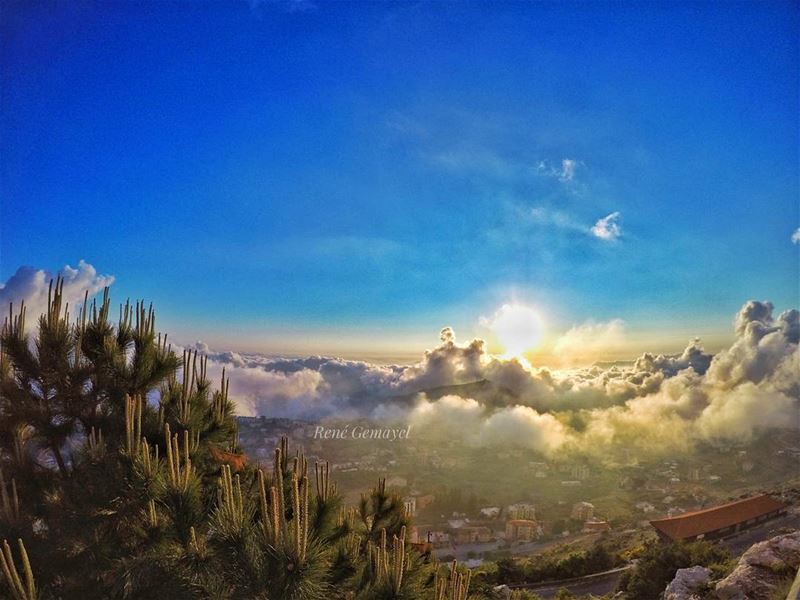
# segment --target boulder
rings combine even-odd
[[[702,591],[708,584],[711,576],[711,571],[707,568],[700,566],[694,566],[694,567],[679,569],[674,578],[666,588],[663,596],[664,600],[700,600]]]
[[[733,572],[717,584],[715,590],[717,597],[721,600],[768,600],[777,588],[784,583],[787,578],[792,578],[800,565],[800,530],[787,534],[778,536],[754,545],[744,553]]]

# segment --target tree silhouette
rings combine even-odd
[[[302,452],[291,454],[285,438],[276,450],[270,471],[248,465],[238,446],[234,412],[224,371],[216,390],[207,377],[207,359],[190,350],[178,357],[164,335],[156,334],[154,310],[141,302],[122,304],[117,322],[111,322],[108,288],[99,303],[85,300],[73,323],[63,299],[63,283],[60,279],[50,284],[47,310],[32,337],[26,331],[26,307],[12,307],[0,333],[0,538],[16,540],[17,551],[6,541],[0,551],[0,594],[18,600],[38,598],[185,598],[307,600],[335,598],[408,599],[419,598],[464,600],[470,577],[454,564],[446,577],[439,577],[439,566],[412,550],[406,539],[408,522],[401,498],[386,492],[384,480],[363,497],[358,507],[344,508],[325,462],[310,467]]]

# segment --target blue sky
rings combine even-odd
[[[114,297],[146,297],[159,308],[160,326],[185,339],[203,339],[217,345],[271,351],[414,352],[435,342],[439,328],[449,324],[464,336],[481,333],[479,319],[509,300],[537,306],[554,335],[576,324],[622,318],[631,337],[654,350],[679,348],[688,336],[725,337],[736,309],[749,298],[772,300],[779,309],[798,305],[798,247],[789,240],[798,225],[798,8],[791,3],[577,3],[45,2],[4,3],[1,25],[0,190],[0,278],[7,279],[23,264],[54,270],[82,259],[116,278]]]

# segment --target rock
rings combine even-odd
[[[507,585],[503,584],[504,585],[498,585],[492,588],[493,593],[493,597],[502,600],[508,600],[511,598],[512,592],[511,588]]]
[[[694,567],[679,569],[674,578],[667,587],[664,592],[663,600],[700,600],[701,596],[700,593],[704,587],[708,585],[711,575],[711,571],[707,568],[700,566],[694,566]]]
[[[717,597],[721,600],[768,600],[774,592],[787,578],[791,578],[800,566],[800,531],[775,537],[754,545],[744,553],[733,572],[717,584],[715,590]]]

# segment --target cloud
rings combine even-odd
[[[645,353],[634,362],[634,369],[641,371],[659,371],[669,376],[674,376],[679,372],[691,367],[695,373],[702,375],[706,373],[713,358],[711,354],[705,353],[700,338],[694,338],[680,355],[654,355],[650,353]]]
[[[561,172],[559,178],[562,181],[570,181],[574,178],[575,174],[578,164],[575,160],[571,159],[562,159],[562,165]]]
[[[253,390],[248,405],[255,413],[272,414],[276,408],[283,414],[311,416],[358,415],[363,417],[405,419],[429,434],[443,430],[471,445],[515,443],[546,452],[601,452],[609,457],[627,448],[642,455],[687,450],[700,440],[713,443],[748,439],[771,427],[800,427],[800,355],[797,350],[800,333],[800,312],[787,310],[775,317],[770,302],[747,302],[734,318],[735,339],[731,346],[712,357],[695,338],[681,354],[669,355],[646,353],[630,363],[563,370],[538,368],[488,354],[480,338],[460,344],[451,328],[443,329],[440,344],[425,353],[420,363],[409,366],[382,366],[322,357],[263,361],[260,367],[293,379],[282,384],[282,396]],[[577,351],[591,347],[599,352],[622,342],[625,323],[614,320],[603,323],[589,322],[573,327],[559,339],[561,351]],[[319,374],[312,387],[300,385],[297,373],[309,370]]]
[[[719,353],[712,361],[707,374],[708,381],[719,389],[729,390],[747,382],[760,384],[774,375],[792,350],[796,351],[800,335],[800,312],[795,309],[784,311],[777,318],[773,317],[774,306],[769,302],[749,301],[738,312],[734,321],[736,338],[731,347]]]
[[[439,343],[412,365],[384,365],[324,356],[284,358],[229,351],[216,352],[201,342],[192,346],[209,356],[209,376],[216,381],[224,368],[230,379],[230,392],[240,414],[303,418],[313,420],[362,418],[406,421],[432,437],[442,433],[471,445],[486,446],[514,443],[546,453],[587,452],[611,458],[624,451],[654,454],[691,449],[697,442],[714,443],[747,440],[771,428],[800,428],[800,311],[792,309],[776,314],[771,302],[753,300],[744,304],[733,319],[734,342],[713,356],[705,351],[699,339],[691,340],[683,352],[672,355],[645,353],[632,362],[558,370],[532,366],[517,359],[492,356],[481,338],[460,342],[452,328],[441,329]],[[608,351],[624,339],[624,322],[618,319],[606,322],[587,322],[570,328],[555,344],[560,352]],[[55,273],[23,267],[0,288],[0,301],[28,302],[35,312],[45,307],[48,281]],[[63,268],[65,298],[74,306],[82,300],[85,289],[92,295],[113,282],[113,277],[98,275],[93,266],[81,261],[76,268]]]
[[[555,451],[568,440],[567,428],[550,414],[542,414],[529,407],[517,405],[493,411],[474,399],[461,397],[457,395],[447,395],[433,402],[422,396],[408,415],[408,421],[415,430],[427,435],[439,436],[446,439],[458,436],[466,443],[473,446],[496,445],[505,443],[509,440],[518,440],[526,447],[547,453]]]
[[[536,167],[536,171],[540,174],[555,178],[564,183],[574,181],[577,169],[584,164],[576,159],[563,158],[558,166],[554,165],[546,160],[539,161]]]
[[[791,238],[792,243],[800,245],[800,227],[799,227],[792,233]]]
[[[64,302],[69,304],[71,314],[76,315],[76,308],[82,304],[87,290],[90,298],[114,283],[114,277],[110,275],[99,275],[92,265],[81,260],[75,269],[67,264],[60,271],[54,272],[25,266],[21,267],[4,284],[0,284],[0,306],[7,310],[10,302],[16,307],[24,300],[27,310],[27,323],[34,323],[47,309],[49,282],[60,275],[64,280],[63,292]]]
[[[714,356],[706,352],[698,339],[691,340],[683,352],[672,355],[647,353],[628,363],[559,370],[529,366],[518,360],[490,355],[482,339],[459,342],[451,327],[442,329],[439,343],[413,365],[379,365],[330,357],[274,358],[229,352],[210,353],[210,372],[217,376],[225,365],[231,378],[231,393],[241,413],[308,418],[399,420],[412,424],[422,434],[433,437],[441,435],[478,447],[514,443],[544,452],[588,452],[612,458],[618,453],[633,451],[642,456],[689,450],[699,441],[714,443],[748,439],[771,427],[800,427],[800,355],[797,350],[800,336],[800,312],[788,309],[775,317],[772,303],[749,301],[734,317],[734,342]],[[622,342],[625,323],[618,319],[606,322],[587,322],[569,329],[559,340],[561,351],[575,352],[591,348],[601,352]]]
[[[596,356],[604,352],[612,352],[620,349],[624,341],[625,323],[620,319],[614,319],[607,322],[600,322],[588,321],[580,325],[574,326],[558,338],[554,346],[554,353],[571,359],[575,362],[579,362],[581,358]]]
[[[598,220],[590,230],[591,234],[602,240],[609,241],[615,241],[622,235],[622,229],[618,222],[621,216],[620,212],[616,211]]]
[[[621,213],[614,212],[596,221],[592,227],[564,212],[540,206],[536,206],[529,209],[524,209],[517,211],[522,220],[533,224],[553,227],[557,229],[582,233],[609,242],[614,241],[622,235],[622,228],[618,221],[621,217]]]

